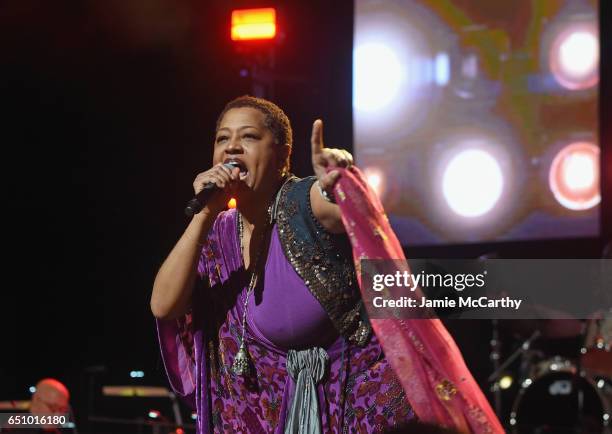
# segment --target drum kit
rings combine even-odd
[[[567,319],[495,321],[492,345],[492,357],[496,370],[488,379],[494,386],[496,409],[501,412],[500,380],[515,361],[520,360],[517,367],[519,381],[507,421],[509,427],[508,432],[518,434],[535,433],[595,433],[612,434],[612,342],[612,311],[595,319],[581,320]],[[523,339],[523,344],[503,363],[499,363],[499,330],[511,332],[513,336]]]

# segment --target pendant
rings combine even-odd
[[[250,372],[249,361],[249,356],[245,346],[244,341],[242,341],[231,368],[233,373],[237,375],[246,375]]]

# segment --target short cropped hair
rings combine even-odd
[[[282,109],[272,102],[262,98],[252,97],[254,96],[244,95],[233,100],[228,103],[218,117],[216,124],[216,130],[219,129],[221,121],[226,113],[231,109],[247,107],[256,109],[263,113],[265,117],[264,122],[265,126],[272,132],[276,144],[281,145],[288,144],[290,148],[285,163],[284,169],[288,171],[290,167],[290,156],[293,142],[292,129],[290,122],[288,118]]]

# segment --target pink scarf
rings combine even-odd
[[[373,329],[381,344],[386,356],[399,379],[416,414],[422,422],[436,424],[462,432],[481,433],[503,433],[504,429],[468,369],[455,342],[439,319],[371,319]],[[343,222],[352,245],[355,264],[363,299],[368,298],[361,283],[360,259],[389,259],[406,260],[402,248],[389,223],[379,199],[369,186],[359,169],[353,167],[347,170],[340,168],[341,176],[334,189],[336,198],[341,210]],[[366,309],[372,307],[366,302]]]

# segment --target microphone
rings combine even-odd
[[[210,182],[205,184],[202,190],[192,199],[187,203],[185,210],[185,214],[190,217],[200,212],[203,208],[214,192],[219,189],[214,182]],[[238,163],[234,162],[228,162],[223,165],[231,170],[235,167],[239,167]]]

